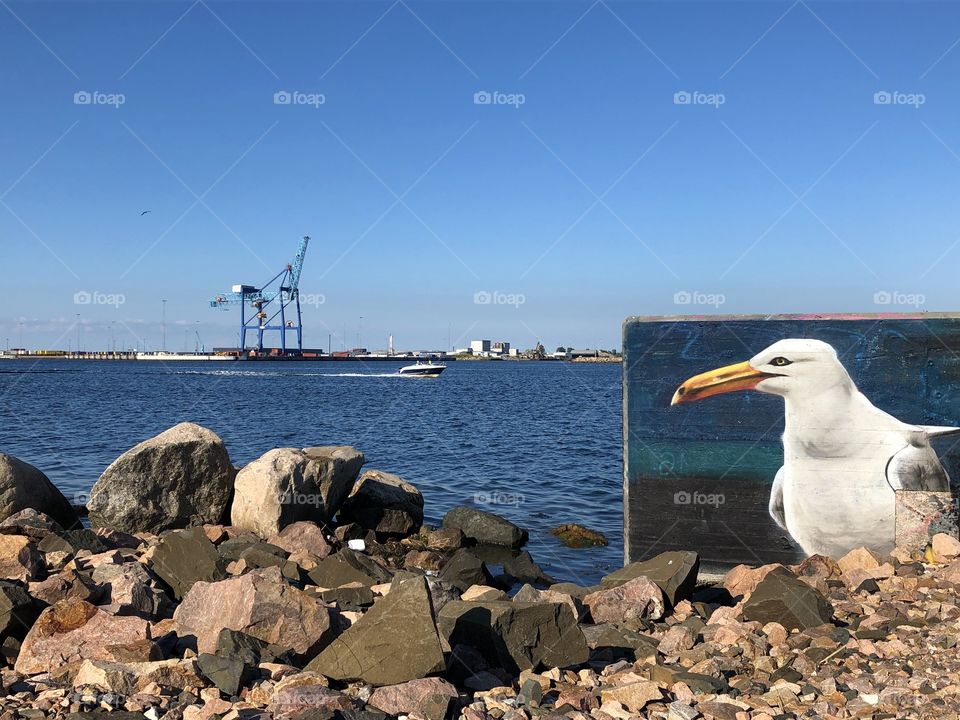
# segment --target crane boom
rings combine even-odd
[[[235,285],[231,292],[218,294],[210,302],[211,307],[225,309],[230,305],[240,305],[240,345],[239,350],[242,356],[246,351],[246,336],[248,331],[257,333],[257,354],[264,352],[263,339],[264,331],[279,331],[281,354],[288,355],[286,332],[295,332],[298,353],[302,353],[302,324],[299,297],[299,283],[305,256],[310,237],[305,235],[300,242],[294,260],[262,286],[244,285]],[[294,305],[297,320],[288,320],[286,311],[289,304]],[[247,304],[254,311],[248,317]]]
[[[299,282],[303,264],[308,245],[310,240],[310,236],[304,236],[300,242],[297,253],[293,262],[290,274],[289,290],[293,293],[298,291]]]

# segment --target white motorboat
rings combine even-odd
[[[437,377],[446,369],[446,365],[440,364],[435,364],[431,361],[419,361],[412,365],[405,366],[399,369],[398,374],[402,376],[421,377]]]

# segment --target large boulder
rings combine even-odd
[[[84,660],[112,660],[109,645],[137,642],[149,638],[149,624],[145,620],[131,616],[124,617],[111,615],[85,601],[73,599],[60,602],[43,611],[24,639],[15,666],[17,672],[26,675],[53,671],[63,666]]]
[[[45,514],[65,528],[80,527],[80,519],[68,500],[41,471],[33,466],[10,455],[0,453],[0,520],[3,520],[25,509],[30,508]]]
[[[281,448],[269,451],[243,468],[236,477],[234,498],[231,510],[232,523],[235,527],[254,532],[265,538],[276,535],[287,526],[298,521],[310,521],[321,524],[330,522],[352,489],[364,461],[364,454],[349,446],[333,446],[301,449]]]
[[[659,586],[663,593],[669,609],[682,600],[691,599],[696,583],[699,570],[699,554],[688,551],[668,551],[660,554],[649,560],[631,563],[603,578],[600,584],[606,588],[616,587],[641,576],[647,577]]]
[[[419,530],[423,521],[424,500],[418,489],[398,476],[376,470],[367,470],[356,482],[351,492],[340,510],[338,518],[341,523],[355,523],[364,528],[387,535],[406,536]]]
[[[284,581],[277,567],[253,570],[240,577],[214,582],[195,582],[173,615],[181,637],[192,634],[196,637],[198,653],[215,653],[221,630],[227,628],[245,633],[300,656],[312,656],[324,648],[338,635],[344,624],[338,613],[307,593],[289,585]]]
[[[745,621],[757,621],[762,624],[777,622],[789,631],[795,629],[803,630],[831,622],[833,609],[829,601],[818,591],[783,568],[776,568],[767,574],[744,603],[742,613]]]
[[[88,505],[90,523],[94,528],[105,527],[130,533],[143,532],[159,533],[171,529],[218,523],[224,519],[230,502],[235,472],[223,442],[214,432],[193,423],[181,423],[139,444],[116,459],[102,474],[92,489]]]
[[[416,578],[398,584],[355,623],[308,664],[306,669],[337,680],[360,680],[373,686],[394,685],[437,673],[444,669],[445,663],[426,579]]]
[[[522,529],[505,519],[491,513],[461,505],[449,511],[444,517],[442,523],[444,528],[455,528],[461,530],[466,537],[479,544],[498,545],[514,548],[521,548],[528,541],[528,534],[526,530]]]
[[[451,648],[461,644],[471,646],[481,653],[491,667],[498,667],[515,674],[523,670],[571,666],[586,662],[589,656],[589,649],[585,638],[569,606],[565,604],[544,602],[532,603],[504,601],[472,602],[452,601],[438,613],[438,627]]]

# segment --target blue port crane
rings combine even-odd
[[[210,302],[211,307],[225,310],[234,305],[240,305],[240,354],[247,352],[246,340],[248,331],[257,333],[256,353],[262,354],[264,350],[264,332],[279,331],[281,355],[292,354],[287,345],[287,332],[296,332],[296,353],[302,353],[302,322],[299,295],[299,282],[310,236],[303,236],[293,262],[286,265],[284,269],[260,287],[249,285],[233,285],[231,292],[216,295]],[[296,319],[288,318],[290,305],[294,306]]]

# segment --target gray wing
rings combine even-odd
[[[904,448],[893,455],[887,464],[886,475],[888,482],[894,490],[913,490],[945,492],[950,490],[950,481],[947,473],[929,442],[929,437],[925,431],[910,434],[908,443]]]
[[[783,498],[784,467],[781,467],[778,471],[773,482],[769,504],[769,512],[771,516],[780,528],[789,534],[789,531],[786,525]]]

